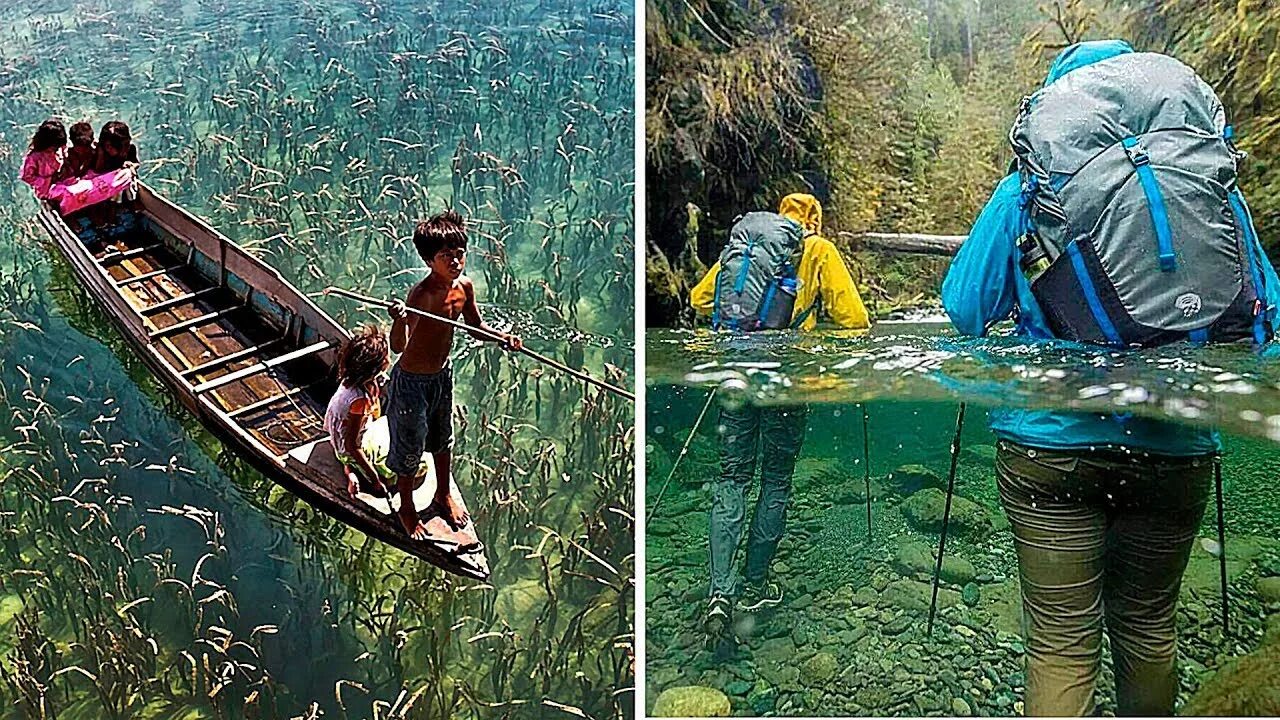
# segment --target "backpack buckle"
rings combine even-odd
[[[1126,155],[1132,164],[1136,167],[1144,166],[1150,164],[1150,159],[1146,149],[1136,138],[1129,138],[1124,141],[1123,145]]]

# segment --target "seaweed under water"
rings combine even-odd
[[[995,439],[984,417],[992,407],[1032,407],[1121,414],[1222,429],[1225,543],[1220,547],[1212,497],[1183,580],[1178,615],[1180,708],[1214,708],[1213,699],[1194,699],[1231,660],[1280,640],[1280,499],[1274,479],[1280,471],[1280,379],[1273,361],[1244,347],[1173,347],[1127,353],[1063,343],[1033,345],[1004,333],[975,341],[942,330],[945,318],[920,317],[910,322],[885,322],[868,334],[828,330],[804,335],[773,331],[741,337],[698,331],[651,331],[646,335],[646,708],[658,714],[719,707],[735,715],[1012,716],[1023,714],[1025,642],[1014,540],[999,500],[994,475]],[[720,408],[746,403],[783,407],[808,404],[807,430],[794,474],[786,530],[770,574],[783,590],[782,604],[760,613],[738,613],[730,647],[708,647],[701,626],[708,590],[708,519],[712,482],[720,475]],[[960,401],[968,404],[959,449],[951,520],[933,633],[927,632],[942,509]],[[1275,675],[1249,677],[1224,671],[1211,690],[1220,701],[1249,694],[1242,683],[1275,687]],[[1114,681],[1107,663],[1099,687],[1099,711],[1115,714]],[[1218,557],[1225,552],[1231,628],[1224,634]],[[1227,702],[1239,715],[1275,711]]]
[[[143,179],[259,255],[306,292],[336,284],[387,297],[401,296],[423,271],[408,237],[416,220],[451,205],[466,214],[474,230],[471,268],[488,321],[523,334],[530,346],[623,384],[632,373],[633,123],[633,10],[626,4],[409,2],[195,3],[100,0],[88,3],[16,3],[0,24],[0,160],[15,170],[0,177],[0,300],[0,406],[12,422],[0,429],[0,708],[0,717],[618,717],[632,714],[633,408],[622,400],[466,340],[457,354],[455,472],[488,548],[494,574],[489,585],[449,576],[317,513],[248,467],[171,400],[117,336],[28,218],[36,206],[14,177],[33,127],[47,116],[129,123],[143,158]],[[377,316],[332,297],[320,303],[347,326]]]

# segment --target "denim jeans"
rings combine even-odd
[[[1026,716],[1083,716],[1095,714],[1095,686],[1100,671],[1102,630],[1105,624],[1114,657],[1118,715],[1166,716],[1172,714],[1177,693],[1175,612],[1181,582],[1214,479],[1212,456],[1179,457],[1032,448],[1001,439],[995,458],[999,491],[1015,537],[1027,631]]]
[[[710,515],[710,595],[732,596],[739,591],[734,560],[741,539],[745,517],[747,495],[756,470],[758,455],[764,455],[760,461],[761,488],[753,516],[747,546],[745,575],[749,582],[759,582],[764,578],[784,531],[786,506],[790,495],[793,470],[802,445],[806,428],[807,405],[776,408],[746,406],[737,410],[722,410],[720,420],[723,431],[721,449],[721,476],[714,482]]]

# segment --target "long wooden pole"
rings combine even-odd
[[[633,401],[636,397],[633,393],[605,382],[522,346],[519,351],[537,361],[562,372]],[[503,334],[470,325],[463,322],[411,307],[406,306],[405,311],[456,327],[473,333],[477,333],[498,341],[504,341]],[[384,299],[367,296],[337,287],[331,286],[322,290],[325,295],[334,294],[375,306],[390,308],[395,304]]]

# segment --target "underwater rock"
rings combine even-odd
[[[757,664],[777,663],[788,664],[793,661],[796,650],[795,644],[789,636],[767,640],[754,654]]]
[[[881,629],[882,635],[893,636],[898,635],[909,629],[916,621],[908,615],[899,615],[884,625]]]
[[[1182,587],[1186,590],[1191,590],[1203,594],[1218,594],[1220,585],[1220,578],[1219,559],[1201,551],[1193,551],[1182,580]],[[1226,563],[1228,579],[1233,581],[1239,578],[1248,568],[1247,563],[1241,561],[1228,559]]]
[[[657,717],[726,717],[730,715],[730,699],[722,692],[716,689],[698,686],[681,686],[667,689],[660,694],[651,713]]]
[[[1273,643],[1274,644],[1280,644],[1280,613],[1276,613],[1268,617],[1265,622],[1263,644]]]
[[[732,696],[746,696],[750,691],[752,687],[751,683],[744,680],[735,680],[728,683],[725,687],[725,692]]]
[[[777,701],[777,692],[775,688],[767,687],[751,694],[747,699],[747,703],[754,715],[761,716],[774,712]]]
[[[800,680],[800,672],[798,668],[791,664],[784,665],[774,662],[758,664],[757,669],[758,675],[769,684],[784,692],[794,692],[802,690],[803,686]],[[794,660],[790,658],[786,661],[790,663]]]
[[[981,598],[979,586],[975,582],[970,582],[964,586],[961,594],[962,600],[968,606],[975,606],[979,603]]]
[[[833,497],[833,503],[840,506],[865,505],[867,498],[867,484],[860,479],[851,479],[846,486],[840,488]],[[883,487],[878,481],[873,479],[869,484],[872,501],[885,497],[886,492]]]
[[[900,579],[889,584],[881,595],[881,601],[886,604],[913,612],[920,611],[928,611],[932,594],[932,588],[930,584],[907,579]],[[960,603],[960,593],[944,588],[939,588],[938,597],[938,605],[940,609],[954,606]]]
[[[869,586],[862,586],[853,594],[852,601],[852,605],[863,606],[875,605],[879,598],[879,596],[875,589]]]
[[[953,698],[951,704],[951,710],[954,716],[964,717],[971,716],[973,712],[968,703],[963,698]]]
[[[819,652],[805,662],[801,669],[802,673],[807,683],[825,684],[833,678],[838,668],[837,659],[829,652]]]
[[[1267,606],[1280,604],[1280,577],[1267,577],[1265,578],[1259,578],[1256,583],[1256,588],[1260,598]]]
[[[1280,713],[1280,644],[1271,643],[1241,657],[1229,661],[1190,698],[1179,714],[1187,716],[1274,716]]]
[[[918,464],[901,465],[883,479],[882,484],[890,490],[904,496],[913,494],[926,488],[945,489],[946,485],[944,480],[935,471]]]
[[[667,518],[662,518],[652,522],[646,530],[647,534],[654,537],[668,537],[675,534],[679,529],[679,525],[672,520]]]
[[[919,541],[908,540],[899,544],[893,565],[901,572],[909,577],[921,572],[931,577],[937,563],[931,547]],[[945,555],[940,575],[944,581],[960,585],[973,581],[977,573],[971,562],[953,555]]]
[[[979,604],[990,616],[990,622],[984,626],[1015,635],[1021,634],[1023,610],[1020,587],[1017,579],[1010,579],[1004,582],[987,586],[982,591]]]
[[[969,464],[982,465],[994,465],[996,454],[996,448],[991,445],[981,444],[965,446],[961,453],[961,460]]]
[[[912,494],[901,506],[901,511],[911,525],[919,530],[934,533],[940,533],[946,500],[944,492],[935,488],[928,488]],[[949,535],[963,536],[971,536],[989,532],[992,528],[991,520],[983,507],[974,502],[958,496],[953,496],[948,531]]]

